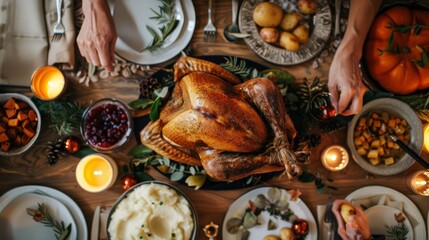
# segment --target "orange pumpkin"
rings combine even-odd
[[[387,91],[397,94],[409,94],[429,87],[429,65],[428,60],[429,54],[429,16],[428,18],[429,11],[411,9],[404,7],[393,7],[377,16],[374,21],[371,27],[367,37],[363,53],[367,68],[371,76],[375,80]]]

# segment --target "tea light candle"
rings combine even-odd
[[[34,94],[39,98],[43,100],[52,100],[56,98],[61,95],[61,94],[65,88],[65,80],[64,76],[61,71],[57,68],[52,66],[46,66],[38,69],[33,73],[31,84],[31,88]]]
[[[424,131],[423,129],[424,137],[424,149],[428,154],[429,152],[429,124],[428,124],[424,126]]]
[[[425,170],[421,170],[411,174],[408,179],[408,186],[414,193],[425,196],[429,196],[429,171]]]
[[[76,178],[79,185],[85,190],[89,192],[100,192],[109,188],[113,185],[116,180],[118,173],[118,169],[116,164],[114,160],[106,155],[100,154],[91,154],[81,159],[77,166],[76,171]]]
[[[347,165],[349,161],[349,157],[348,153],[345,148],[342,147],[338,145],[334,145],[329,147],[324,150],[321,156],[321,160],[325,168],[332,171],[338,171],[344,169]]]

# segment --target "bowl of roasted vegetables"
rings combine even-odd
[[[40,132],[41,127],[40,114],[35,104],[29,98],[24,95],[16,93],[6,93],[4,94],[0,94],[0,156],[7,156],[18,155],[26,151],[34,144]]]
[[[399,173],[407,169],[414,163],[414,159],[410,156],[396,143],[388,136],[393,136],[399,139],[413,149],[415,152],[420,153],[422,149],[423,143],[422,125],[421,121],[413,109],[405,103],[399,100],[391,98],[381,98],[372,101],[365,104],[360,112],[354,116],[348,128],[347,137],[347,143],[351,153],[352,157],[362,168],[371,173],[379,175],[391,175]]]

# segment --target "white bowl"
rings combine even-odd
[[[32,138],[26,145],[19,147],[17,147],[11,146],[10,150],[6,152],[4,152],[0,150],[0,156],[12,156],[21,154],[27,151],[36,141],[39,135],[41,128],[41,115],[38,109],[35,104],[31,101],[31,99],[24,95],[16,93],[3,93],[5,94],[0,94],[0,104],[3,104],[2,105],[12,97],[17,100],[23,101],[29,104],[30,107],[36,112],[38,119],[35,134]]]
[[[185,239],[178,235],[173,239],[195,240],[197,235],[198,223],[198,219],[196,211],[192,204],[186,195],[175,187],[167,183],[153,180],[140,183],[135,185],[122,194],[114,204],[109,213],[106,226],[107,239],[117,239],[111,235],[109,228],[121,230],[128,234],[132,234],[126,230],[135,229],[135,225],[146,229],[141,231],[150,231],[153,238],[158,240],[157,234],[162,234],[171,229],[171,225],[164,227],[169,223],[165,223],[166,219],[178,219],[183,221],[184,215],[164,215],[173,212],[183,212],[187,216],[191,215],[193,226],[189,228],[190,239]],[[124,222],[130,223],[130,226],[124,226]],[[128,201],[127,205],[122,205],[123,201]],[[184,227],[183,222],[177,226]],[[179,202],[182,208],[176,206]],[[190,210],[184,210],[187,205]],[[164,195],[165,199],[160,198]],[[139,189],[144,186],[145,189]]]
[[[413,158],[404,152],[401,158],[396,160],[395,164],[389,165],[385,165],[381,164],[377,165],[373,165],[367,160],[361,157],[357,152],[354,142],[354,130],[358,121],[362,116],[366,116],[371,112],[377,112],[386,111],[393,116],[399,117],[407,121],[411,129],[410,131],[411,137],[409,147],[419,154],[421,152],[423,144],[423,129],[421,121],[413,109],[407,104],[399,100],[391,98],[379,98],[381,99],[376,99],[364,105],[360,112],[354,116],[348,127],[347,138],[347,144],[350,150],[352,157],[358,165],[367,171],[374,174],[387,176],[399,173],[407,169],[415,162]]]

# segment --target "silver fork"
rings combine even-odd
[[[51,41],[54,42],[58,41],[61,39],[65,32],[65,29],[61,21],[62,19],[62,4],[63,0],[56,0],[57,8],[57,18],[58,16],[57,22],[54,27],[54,34]]]
[[[203,28],[204,34],[204,41],[207,42],[215,42],[216,36],[216,29],[212,21],[211,15],[212,11],[212,0],[209,0],[208,13],[208,21],[207,25]]]

